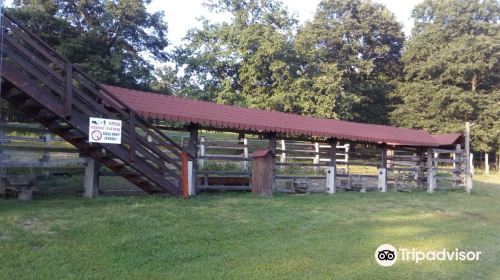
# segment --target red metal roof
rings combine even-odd
[[[267,155],[268,153],[272,153],[272,150],[270,149],[259,149],[255,151],[254,151],[252,155],[250,156],[253,158],[259,157],[263,157]]]
[[[433,134],[434,139],[438,142],[439,146],[450,146],[456,144],[460,137],[464,135],[461,133],[448,133],[450,134],[434,135]]]
[[[423,130],[410,129],[381,125],[368,124],[304,116],[294,114],[217,104],[210,102],[157,94],[105,85],[104,87],[116,97],[120,99],[143,116],[159,119],[192,123],[207,127],[213,127],[260,132],[276,132],[291,135],[299,135],[323,137],[332,137],[349,140],[376,143],[384,143],[396,145],[421,146],[438,146],[437,142],[432,135]]]

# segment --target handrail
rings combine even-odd
[[[124,176],[138,175],[136,184],[143,184],[145,180],[170,192],[177,193],[176,186],[180,181],[185,168],[179,161],[185,162],[188,157],[195,158],[192,154],[168,136],[120,99],[104,86],[94,81],[89,75],[58,52],[21,24],[9,14],[5,14],[2,28],[6,30],[3,45],[9,68],[5,74],[11,78],[26,75],[23,79],[34,85],[33,98],[64,120],[72,127],[86,135],[89,131],[85,131],[85,117],[92,116],[122,120],[122,143],[120,147],[101,145],[111,153],[111,161],[117,161],[129,166],[123,169]],[[43,113],[33,113],[40,116],[40,122],[44,121]],[[151,143],[146,135],[156,140]],[[32,90],[28,87],[22,90]],[[174,177],[178,181],[172,181]]]
[[[4,16],[19,29],[25,32],[30,38],[23,38],[23,34],[17,34],[30,45],[34,45],[30,41],[32,40],[39,44],[46,49],[47,53],[34,46],[33,47],[41,54],[61,68],[62,71],[65,72],[66,92],[64,98],[65,104],[65,108],[64,112],[66,117],[69,117],[71,111],[72,97],[75,91],[71,90],[74,86],[68,81],[72,81],[75,77],[72,73],[76,72],[87,81],[91,94],[99,98],[118,111],[124,110],[120,114],[132,121],[144,130],[148,134],[152,135],[159,143],[159,144],[178,156],[184,150],[181,146],[171,139],[157,128],[143,118],[140,114],[136,114],[135,111],[121,100],[117,98],[109,91],[101,85],[96,82],[77,66],[72,64],[67,58],[59,53],[53,48],[21,24],[14,18],[7,13],[4,13]],[[189,158],[195,157],[187,151]],[[178,149],[180,151],[175,151],[172,146]],[[140,143],[149,148],[149,145]],[[132,115],[134,120],[130,119]],[[172,145],[166,145],[167,142]],[[78,81],[83,83],[85,81]],[[66,67],[61,67],[63,65]]]

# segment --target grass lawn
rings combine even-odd
[[[255,198],[249,193],[204,195],[188,200],[142,196],[138,197],[103,197],[91,200],[72,197],[46,197],[27,203],[21,203],[14,200],[0,200],[0,278],[5,279],[266,279],[480,279],[500,279],[500,175],[486,176],[480,175],[475,178],[475,190],[470,196],[461,191],[428,194],[424,192],[400,193],[339,193],[333,196],[321,194],[307,195],[277,195],[272,198]],[[374,259],[374,250],[382,243],[389,243],[397,247],[414,248],[422,251],[447,249],[478,250],[483,252],[478,262],[448,261],[398,262],[392,267],[384,268],[377,265]]]

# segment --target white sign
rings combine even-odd
[[[121,134],[122,120],[106,119],[89,117],[89,142],[100,143],[117,144],[121,144]]]

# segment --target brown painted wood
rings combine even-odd
[[[263,155],[255,156],[253,157],[252,180],[252,193],[257,196],[272,196],[273,191],[274,179],[274,166],[275,156],[273,152],[268,148]]]
[[[135,131],[136,124],[147,132],[154,132],[159,145],[179,155],[182,150],[178,145],[144,119],[135,114],[126,104],[115,98],[86,75],[34,35],[17,23],[11,21],[6,14],[7,32],[4,45],[5,55],[9,58],[2,69],[2,77],[5,81],[26,95],[3,91],[2,95],[15,106],[32,116],[36,120],[78,148],[101,162],[117,173],[149,193],[162,193],[166,192],[176,195],[181,194],[178,182],[169,181],[163,175],[165,171],[174,179],[181,175],[168,168],[164,168],[166,162],[174,167],[181,167],[178,163],[163,152],[154,143],[149,143]],[[123,128],[123,145],[116,145],[104,144],[98,145],[88,143],[88,116],[122,119],[131,126]],[[132,163],[130,160],[130,155],[137,155]],[[58,73],[65,72],[64,78]]]

